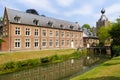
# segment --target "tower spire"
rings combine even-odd
[[[105,9],[103,8],[102,7],[101,13],[104,14],[105,13]]]

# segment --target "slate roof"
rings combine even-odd
[[[83,37],[86,38],[99,38],[94,34],[96,33],[94,33],[89,30],[85,28],[83,28]]]
[[[80,27],[78,23],[66,21],[53,18],[49,17],[42,16],[40,15],[36,15],[28,13],[15,10],[7,8],[6,9],[8,16],[9,21],[13,23],[18,23],[14,20],[15,16],[19,16],[21,20],[20,24],[21,24],[36,25],[33,23],[33,19],[34,21],[35,19],[39,21],[38,24],[38,26],[46,27],[50,27],[51,26],[47,26],[47,24],[49,21],[53,23],[53,28],[61,28],[60,25],[63,25],[64,26],[63,29],[70,29],[71,30],[70,26],[72,26],[70,25],[74,26],[72,30],[75,30],[82,31],[79,29]]]

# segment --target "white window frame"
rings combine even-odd
[[[59,47],[59,40],[57,38],[55,42],[56,47]]]
[[[66,46],[65,45],[65,40],[62,40],[61,43],[62,47]]]
[[[53,31],[51,29],[49,32],[49,36],[52,37],[53,37]]]
[[[70,46],[70,40],[67,40],[66,43],[67,46]]]
[[[65,34],[63,30],[61,33],[61,37],[65,37]]]
[[[34,39],[34,48],[39,48],[39,39]],[[37,43],[37,47],[36,45]]]
[[[31,46],[31,40],[29,39],[25,39],[25,48],[30,48]],[[29,46],[28,47],[28,45],[29,45]]]
[[[50,39],[49,42],[49,47],[53,47],[53,39]],[[52,45],[51,46],[51,44],[52,44]]]
[[[35,36],[39,36],[39,29],[34,29],[34,34]]]
[[[73,37],[71,38],[74,38],[74,34],[73,31],[71,36]]]
[[[47,40],[46,39],[42,39],[42,47],[46,47],[47,46]],[[45,42],[46,44],[45,46],[43,46],[43,42]],[[44,40],[45,40],[45,41]]]
[[[67,38],[71,37],[70,36],[70,32],[67,32],[66,35]]]
[[[54,36],[59,37],[59,31],[56,31],[56,35]]]
[[[47,32],[44,28],[42,31],[42,36],[45,37],[47,36]],[[44,36],[44,34],[45,34],[45,35]]]
[[[19,39],[15,39],[14,44],[14,48],[20,48],[21,46],[21,40]],[[19,46],[18,47],[18,45],[19,45]]]
[[[25,34],[26,36],[30,36],[31,34],[31,29],[29,28],[25,28]]]
[[[21,35],[21,28],[19,27],[15,27],[15,35]]]

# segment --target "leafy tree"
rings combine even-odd
[[[110,36],[109,32],[111,29],[111,27],[110,26],[106,27],[104,27],[104,26],[100,28],[98,32],[98,36],[101,43],[104,43],[106,39],[108,39]]]
[[[86,28],[90,30],[91,32],[92,30],[89,24],[85,24],[81,27],[84,28]]]
[[[119,18],[116,20],[117,21],[112,24],[112,28],[110,32],[110,34],[113,40],[112,43],[112,56],[116,55],[120,55],[120,18]]]
[[[118,18],[114,24],[113,22],[112,28],[110,32],[110,34],[113,40],[112,44],[115,45],[120,45],[120,18]]]

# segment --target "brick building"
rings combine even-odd
[[[87,28],[83,28],[83,43],[84,47],[88,47],[86,48],[91,47],[95,47],[98,43],[99,45],[99,40],[97,36],[96,37],[96,33],[92,32],[88,29]]]
[[[44,49],[69,48],[76,48],[80,46],[83,46],[83,33],[80,29],[80,27],[78,23],[74,22],[70,22],[62,20],[52,18],[41,15],[23,12],[7,8],[5,8],[3,20],[2,35],[2,36],[5,41],[5,42],[2,43],[1,48],[2,51],[12,51],[29,50],[37,50]]]

